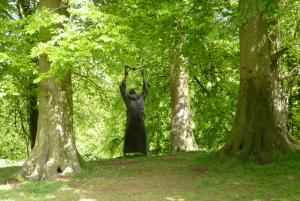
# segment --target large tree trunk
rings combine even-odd
[[[22,170],[20,173],[28,179],[35,180],[46,179],[51,180],[61,175],[68,176],[80,170],[80,159],[75,145],[73,133],[73,115],[72,92],[71,74],[67,72],[63,80],[57,80],[53,78],[41,81],[38,85],[38,107],[39,111],[36,141],[35,145],[30,156],[23,166]],[[42,0],[41,5],[60,13],[61,14],[66,14],[66,11],[65,7],[61,7],[61,0]],[[39,68],[40,72],[47,72],[50,68],[51,63],[48,60],[46,54],[39,57]],[[42,33],[43,40],[49,40],[51,36],[46,28]]]
[[[223,150],[232,156],[238,156],[246,158],[252,157],[261,161],[268,161],[285,152],[291,151],[295,148],[289,140],[286,125],[285,105],[282,98],[282,92],[280,86],[279,78],[278,61],[271,61],[271,52],[272,48],[268,33],[268,23],[259,5],[263,0],[240,0],[239,2],[242,15],[241,18],[247,21],[242,25],[240,31],[240,87],[238,103],[235,122],[232,131],[231,135]]]
[[[187,63],[187,59],[182,54],[182,44],[185,37],[181,37],[181,39],[177,42],[175,42],[174,48],[170,52],[170,62],[172,66],[170,75],[171,81],[171,97],[172,119],[172,152],[181,151],[193,151],[198,150],[198,148],[194,138],[191,126],[191,118],[190,107],[189,94],[188,79],[189,81],[188,73],[186,67]]]

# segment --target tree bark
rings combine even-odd
[[[187,58],[184,57],[182,53],[182,46],[184,39],[183,35],[178,41],[174,40],[174,48],[170,50],[170,62],[172,66],[170,74],[171,82],[171,96],[172,118],[172,141],[171,150],[172,152],[183,151],[195,151],[199,149],[195,141],[192,130],[191,123],[191,118],[190,105],[189,94],[188,79],[189,81],[188,73],[186,68],[187,64]]]
[[[20,174],[31,180],[39,180],[43,179],[50,180],[54,179],[59,176],[69,176],[80,170],[80,158],[75,145],[73,133],[73,113],[72,90],[71,74],[67,72],[62,80],[57,80],[53,78],[41,81],[38,85],[38,107],[39,111],[36,141],[35,145],[28,159],[25,163]],[[41,5],[61,14],[67,15],[65,7],[62,7],[61,0],[42,0]],[[47,72],[50,68],[51,63],[48,60],[47,55],[41,55],[39,59],[39,71],[42,73]],[[50,40],[51,36],[47,28],[41,33],[44,41]]]
[[[233,126],[231,135],[228,141],[223,148],[223,151],[234,157],[241,157],[245,159],[251,157],[263,162],[267,162],[277,157],[283,153],[291,151],[295,148],[289,139],[287,128],[285,111],[279,79],[278,61],[271,63],[271,53],[272,49],[271,42],[268,35],[268,24],[263,11],[259,6],[262,0],[240,0],[239,2],[241,13],[241,18],[247,21],[240,27],[240,87],[238,103],[235,122]]]

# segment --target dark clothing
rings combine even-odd
[[[143,86],[143,90],[142,94],[138,95],[131,95],[126,92],[126,82],[127,81],[123,80],[120,86],[120,90],[124,101],[126,105],[127,111],[126,128],[123,151],[124,154],[129,153],[133,153],[138,152],[142,153],[147,154],[148,150],[147,143],[146,131],[144,119],[145,119],[144,108],[144,101],[147,94],[148,84],[145,80]]]

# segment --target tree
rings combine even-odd
[[[172,146],[171,148],[173,152],[180,151],[194,151],[198,149],[197,145],[194,138],[191,125],[191,116],[189,94],[189,90],[188,83],[189,79],[187,69],[188,62],[187,58],[183,55],[182,51],[182,47],[184,43],[186,37],[184,34],[178,37],[174,37],[174,41],[173,48],[170,49],[170,63],[171,67],[170,74],[171,97],[172,119]]]
[[[280,84],[278,84],[279,71],[278,68],[278,57],[275,56],[280,54],[279,50],[274,49],[268,33],[270,22],[267,18],[266,8],[263,5],[267,5],[267,1],[261,0],[239,0],[240,12],[240,18],[242,22],[240,28],[240,88],[235,122],[229,139],[222,150],[232,156],[249,158],[253,157],[259,161],[265,162],[273,159],[283,153],[294,150],[296,147],[293,141],[291,141],[287,132],[285,115],[282,115],[282,108],[280,104]],[[273,2],[270,6],[276,6],[277,3]],[[273,48],[276,52],[272,52]]]
[[[9,118],[11,117],[15,122],[13,127],[4,127],[5,133],[12,132],[19,133],[19,135],[26,144],[28,154],[29,150],[29,146],[33,147],[37,128],[37,101],[36,86],[33,82],[36,76],[36,70],[37,60],[29,57],[31,49],[34,45],[36,41],[35,39],[27,34],[25,28],[31,16],[30,16],[37,7],[37,2],[34,0],[28,1],[30,0],[10,0],[6,2],[1,2],[0,16],[2,19],[1,28],[1,33],[2,37],[0,39],[1,51],[3,58],[0,62],[1,68],[2,66],[0,75],[3,81],[1,83],[5,89],[8,86],[15,92],[13,93],[9,90],[5,90],[5,95],[3,100],[9,102],[9,107],[14,108],[15,110],[14,115],[9,114],[8,118],[5,120],[12,122]],[[14,129],[14,132],[9,130]]]
[[[36,143],[29,157],[23,166],[20,174],[31,180],[36,180],[45,179],[50,180],[55,178],[60,175],[71,175],[80,170],[80,157],[76,149],[73,133],[73,113],[71,72],[67,69],[59,79],[55,77],[42,80],[38,84],[38,99],[39,103],[38,108],[39,109],[38,124]],[[40,5],[51,10],[52,12],[67,16],[66,5],[62,4],[62,0],[42,0]],[[47,55],[44,54],[39,56],[39,71],[42,73],[49,71],[51,67],[51,63],[48,59]],[[45,27],[40,33],[42,41],[45,42],[51,39],[50,27]]]
[[[142,59],[149,71],[149,77],[152,86],[146,109],[148,125],[147,127],[150,147],[153,152],[170,150],[172,138],[178,141],[186,139],[193,141],[195,137],[198,143],[206,147],[208,143],[211,148],[218,148],[225,140],[232,121],[235,102],[237,69],[235,69],[238,54],[237,49],[236,34],[229,31],[229,25],[232,20],[230,14],[234,12],[235,3],[215,1],[196,1],[192,0],[184,1],[131,1],[108,2],[107,7],[110,13],[115,13],[125,19],[133,31],[128,32],[130,40],[139,50],[135,58]],[[186,101],[194,107],[187,106],[186,110],[193,114],[194,132],[194,137],[174,137],[173,134],[180,136],[186,130],[191,134],[191,116],[184,120],[176,117],[179,110],[171,112],[171,102],[178,105],[179,101]],[[177,91],[183,91],[176,89],[180,72],[184,74],[184,85],[189,87],[185,91],[189,90],[188,95],[193,97],[189,100],[186,96],[180,100],[170,99],[170,94],[176,95]],[[212,83],[211,97],[201,97],[196,83],[191,82],[190,77],[198,77],[205,86]],[[173,32],[185,32],[184,41],[178,37],[175,44],[172,36],[178,34]],[[178,23],[180,30],[174,30],[174,22]],[[229,80],[225,75],[229,73],[234,74]],[[174,77],[170,77],[171,67]],[[169,91],[173,82],[173,92]],[[183,142],[183,147],[190,142]],[[218,115],[214,115],[214,111],[218,111]],[[171,126],[173,116],[173,130]],[[207,103],[202,103],[205,98]],[[192,85],[187,86],[187,82]]]

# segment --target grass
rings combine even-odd
[[[45,182],[28,182],[18,183],[12,180],[14,173],[19,169],[14,167],[0,169],[0,201],[8,201],[19,200],[26,201],[35,200],[40,201],[47,200],[70,201],[94,201],[96,200],[105,201],[203,201],[223,200],[225,201],[243,200],[268,201],[285,201],[300,200],[300,153],[287,156],[279,162],[261,166],[261,165],[253,163],[242,164],[225,158],[221,159],[216,159],[212,154],[202,153],[182,153],[180,154],[157,157],[141,157],[125,159],[120,159],[96,161],[87,162],[85,169],[79,174],[67,181]]]

